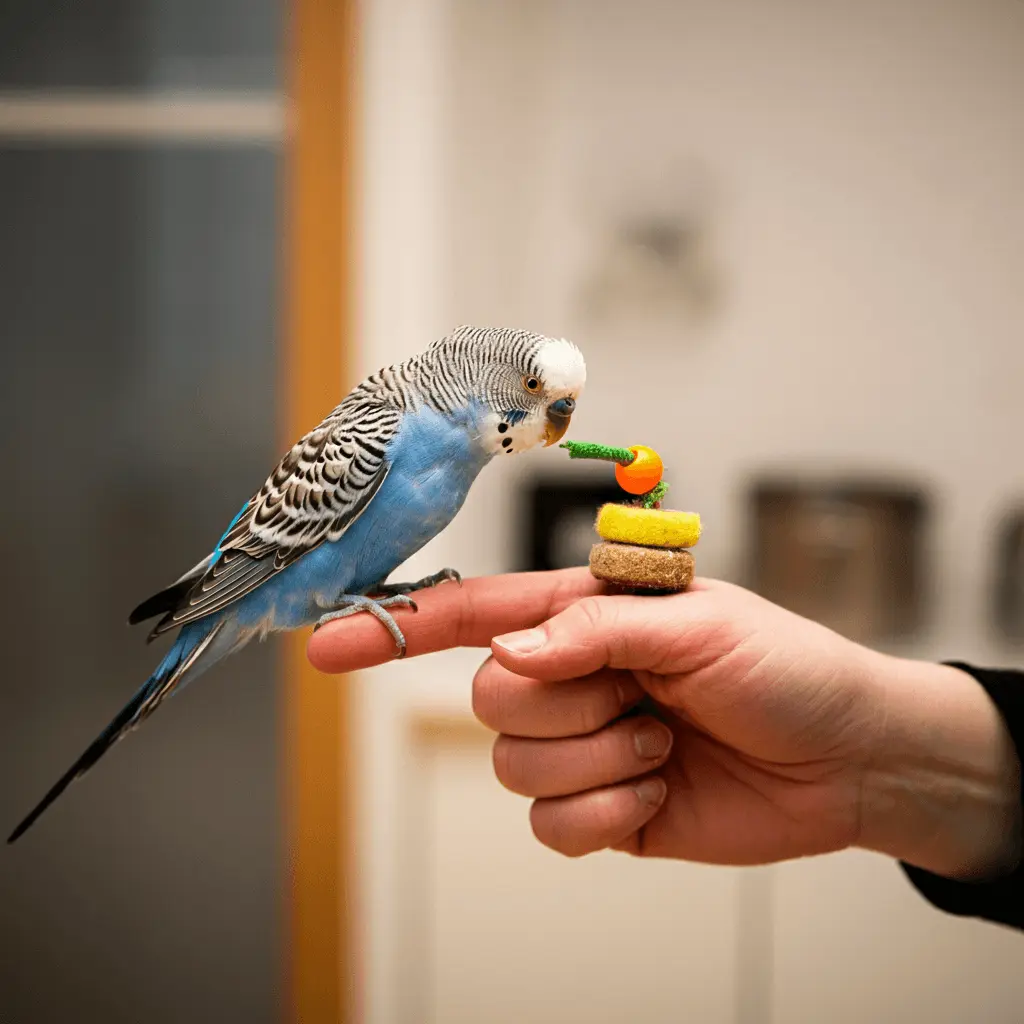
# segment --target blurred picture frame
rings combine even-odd
[[[623,500],[623,493],[614,482],[591,477],[574,479],[537,477],[530,481],[523,489],[524,496],[517,549],[517,567],[519,571],[543,571],[588,565],[590,547],[599,540],[594,527],[597,511],[601,504]]]
[[[923,489],[849,478],[833,480],[761,479],[754,482],[749,491],[750,532],[749,587],[773,602],[820,623],[858,642],[882,642],[909,639],[921,628],[924,616],[924,538],[930,501]]]
[[[992,617],[995,628],[1001,638],[1015,644],[1024,643],[1024,506],[1008,510],[1003,516],[996,530],[993,548],[993,568],[994,584],[992,598]]]

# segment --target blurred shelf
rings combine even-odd
[[[287,127],[286,102],[276,93],[236,92],[184,92],[133,94],[37,91],[33,92],[0,92],[0,139],[26,141],[152,141],[278,144],[283,138]]]

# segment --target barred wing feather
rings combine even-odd
[[[323,542],[338,540],[367,508],[388,474],[387,446],[398,432],[402,411],[356,391],[326,419],[292,447],[221,540],[217,551],[174,585],[140,605],[128,620],[133,623],[163,613],[150,638],[218,611],[240,599]]]

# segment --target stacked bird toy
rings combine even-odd
[[[591,548],[589,561],[591,573],[597,578],[628,590],[649,593],[679,592],[686,589],[694,578],[695,562],[691,550],[702,534],[699,514],[663,509],[661,504],[668,488],[662,479],[663,463],[657,452],[646,446],[619,448],[585,442],[568,441],[559,446],[569,451],[570,458],[598,459],[615,463],[615,475],[620,488],[636,497],[632,503],[607,503],[599,509],[595,528],[602,540]]]
[[[393,637],[399,657],[405,652],[405,639],[389,608],[416,608],[411,592],[461,578],[449,567],[415,583],[387,583],[390,574],[451,522],[480,471],[493,457],[557,443],[564,436],[585,381],[585,359],[573,343],[519,330],[461,327],[417,355],[369,376],[286,454],[261,487],[240,509],[210,553],[178,580],[137,607],[128,619],[131,625],[158,617],[149,639],[180,627],[180,632],[152,675],[9,837],[15,842],[72,782],[86,773],[106,752],[188,682],[253,639],[274,632],[321,625],[362,611],[374,615]]]

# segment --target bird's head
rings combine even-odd
[[[586,369],[582,352],[570,341],[515,331],[481,332],[485,337],[479,351],[482,367],[477,393],[486,410],[480,426],[482,443],[488,452],[514,454],[542,445],[549,446],[559,441],[565,434],[585,385]]]

